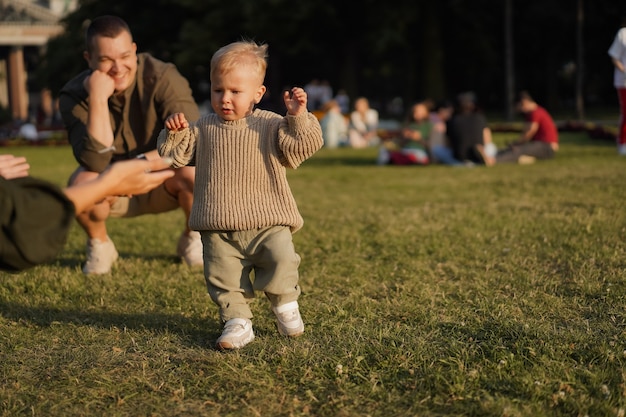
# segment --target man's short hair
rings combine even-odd
[[[528,91],[524,90],[523,90],[519,92],[517,96],[517,102],[524,100],[532,102],[534,102],[534,100]]]
[[[91,52],[93,45],[93,39],[98,36],[114,38],[124,31],[132,35],[129,26],[124,20],[119,17],[111,15],[104,15],[95,18],[91,21],[86,30],[85,37],[87,51]]]

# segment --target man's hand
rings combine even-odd
[[[95,69],[91,74],[84,79],[83,84],[90,97],[107,100],[115,93],[115,83],[112,77],[106,73]]]
[[[133,159],[114,163],[96,177],[84,182],[70,186],[64,189],[65,194],[73,203],[77,213],[81,213],[106,199],[117,196],[143,194],[159,186],[174,175],[174,171],[170,167],[172,160],[168,158],[159,158],[154,160],[138,159]]]
[[[82,82],[89,95],[89,104],[87,122],[86,124],[87,132],[92,136],[106,148],[112,147],[114,141],[114,136],[111,124],[108,103],[109,98],[115,93],[115,83],[112,77],[101,71],[95,70]]]
[[[110,187],[109,195],[115,195],[119,196],[124,195],[143,194],[157,187],[174,175],[174,171],[169,168],[172,162],[170,158],[158,158],[153,160],[135,159],[117,162],[109,166],[100,176]]]
[[[25,177],[29,175],[29,170],[30,166],[27,162],[26,157],[16,157],[12,155],[8,154],[0,155],[0,177],[7,179],[11,179]]]

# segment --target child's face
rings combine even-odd
[[[252,113],[255,104],[258,104],[266,90],[266,87],[262,85],[262,81],[248,68],[244,66],[225,73],[216,73],[212,79],[211,94],[211,105],[216,114],[220,116],[223,120],[231,121],[240,119]]]

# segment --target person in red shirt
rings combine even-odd
[[[490,166],[499,163],[516,163],[525,164],[532,163],[536,160],[543,160],[553,158],[558,150],[559,146],[559,140],[558,131],[552,117],[545,108],[536,103],[534,99],[526,92],[520,92],[518,102],[518,109],[524,116],[527,123],[519,139],[511,143],[504,149],[498,151],[495,157],[490,157],[486,155],[482,149],[478,149],[484,160],[486,165]]]

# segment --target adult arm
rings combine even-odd
[[[518,142],[522,143],[530,141],[534,137],[537,132],[539,127],[539,123],[535,121],[531,121],[526,124],[526,125],[524,129]]]
[[[367,133],[368,128],[361,114],[356,111],[353,111],[350,115],[350,126],[353,130],[354,129],[363,134]]]
[[[114,164],[93,180],[69,187],[64,190],[48,182],[31,177],[25,177],[12,180],[0,179],[0,254],[0,270],[15,272],[52,260],[62,249],[76,213],[84,210],[100,200],[112,195],[142,194],[156,187],[175,174],[170,170],[164,170],[172,161],[160,159],[150,161],[135,159]]]
[[[612,61],[616,68],[617,68],[621,71],[625,70],[623,61],[624,55],[626,51],[626,28],[621,28],[617,33],[608,51],[608,55],[610,56]]]
[[[100,130],[112,129],[108,107],[108,103],[96,98],[92,106],[90,96],[85,84],[89,82],[91,72],[84,72],[66,84],[61,91],[59,97],[59,108],[65,126],[75,159],[83,166],[94,172],[102,172],[111,162],[114,150],[110,147],[114,140],[106,134],[99,133],[95,123],[101,123]],[[101,137],[94,136],[88,129],[88,124],[92,124],[92,130]]]
[[[493,143],[493,139],[492,132],[490,128],[486,126],[486,127],[483,128],[483,144],[485,145],[491,143]]]
[[[624,65],[619,59],[612,57],[611,59],[613,64],[619,71],[624,72],[626,71]]]
[[[137,159],[117,162],[111,165],[95,179],[68,187],[64,191],[67,198],[71,200],[77,213],[81,212],[109,196],[116,196],[138,194],[144,194],[160,185],[166,180],[174,175],[174,171],[165,169],[171,165],[172,160],[168,158],[145,160]]]
[[[110,148],[113,144],[114,140],[114,136],[110,121],[110,117],[108,101],[115,90],[114,80],[106,73],[95,69],[84,81],[84,86],[89,95],[89,104],[86,127],[87,134],[92,137],[105,148]]]

